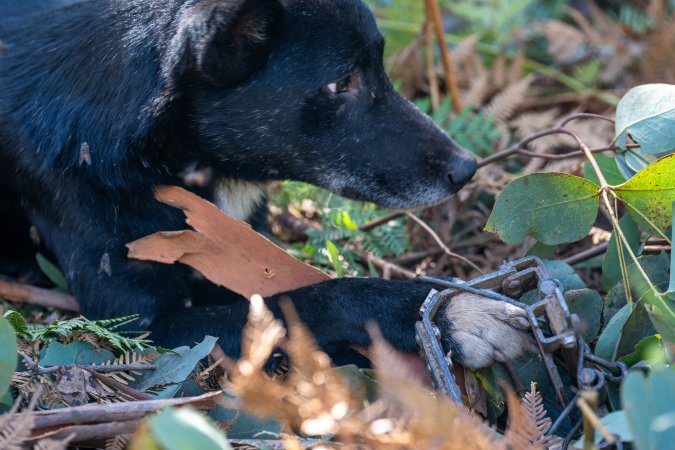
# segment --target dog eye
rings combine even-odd
[[[359,76],[355,73],[353,73],[337,81],[330,83],[325,86],[325,89],[332,94],[342,94],[351,92],[355,94],[359,92],[360,86]]]

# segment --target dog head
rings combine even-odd
[[[253,181],[291,179],[309,182],[345,196],[395,208],[417,207],[438,203],[462,187],[475,173],[476,163],[472,156],[454,142],[425,115],[395,92],[385,73],[382,61],[384,42],[370,10],[359,0],[241,0],[237,2],[222,0],[200,0],[189,5],[181,14],[164,71],[185,108],[200,151],[206,152],[228,177]]]

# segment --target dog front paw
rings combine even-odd
[[[474,369],[487,367],[497,362],[503,362],[517,358],[527,351],[536,352],[537,348],[535,342],[527,332],[531,328],[525,310],[509,303],[494,300],[469,293],[461,293],[452,298],[446,308],[445,319],[450,347],[453,351],[453,358],[465,366]]]

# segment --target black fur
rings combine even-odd
[[[209,168],[210,178],[197,190],[212,199],[216,182],[223,179],[260,183],[283,178],[307,181],[347,196],[398,208],[435,204],[461,187],[475,173],[475,161],[391,87],[382,67],[383,40],[368,9],[359,0],[3,0],[0,4],[0,39],[5,46],[0,62],[0,208],[14,211],[19,203],[64,272],[84,314],[94,318],[140,313],[142,321],[164,345],[190,342],[208,333],[217,336],[226,352],[236,357],[248,305],[245,298],[218,302],[198,298],[188,268],[127,260],[124,244],[156,231],[184,229],[183,214],[152,200],[155,185],[184,183],[183,171],[193,163]],[[413,325],[428,288],[417,283],[345,278],[287,293],[324,348],[335,356],[348,344],[366,345],[365,321],[376,321],[387,338],[403,351],[415,351]],[[91,165],[81,161],[80,150],[84,142],[90,147]],[[102,255],[109,255],[111,274],[98,270]],[[0,248],[0,258],[12,258],[19,248]]]

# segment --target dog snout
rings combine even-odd
[[[465,155],[458,156],[451,159],[448,169],[448,179],[454,186],[461,187],[471,180],[477,169],[477,161],[465,151]]]

